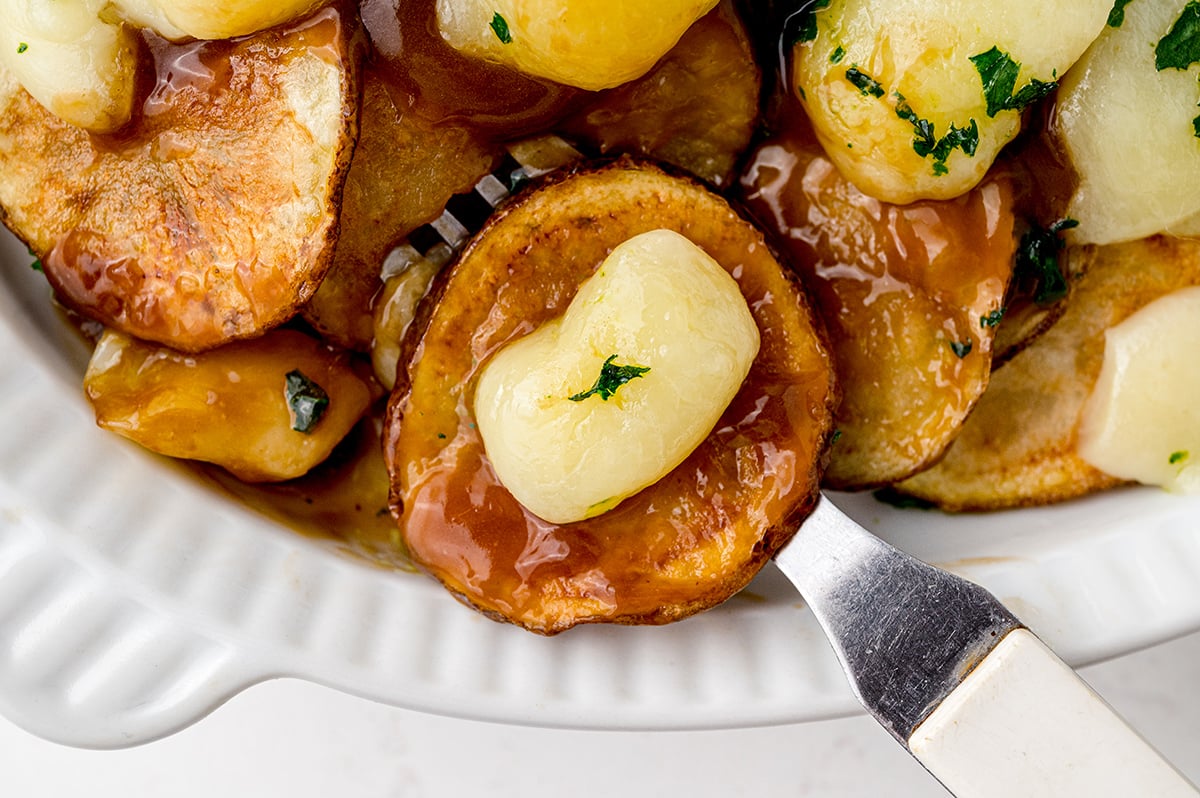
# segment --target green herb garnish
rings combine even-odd
[[[952,123],[944,136],[937,138],[933,123],[921,117],[912,109],[903,96],[897,93],[896,113],[898,117],[910,123],[914,130],[913,149],[921,157],[933,157],[933,173],[940,176],[948,172],[946,161],[955,149],[960,149],[967,155],[973,157],[978,147],[979,136],[977,122],[972,118],[967,128],[960,128]]]
[[[1015,273],[1018,280],[1035,283],[1034,299],[1039,304],[1046,304],[1064,298],[1068,291],[1068,283],[1059,263],[1059,254],[1064,245],[1061,236],[1062,231],[1079,226],[1075,219],[1066,218],[1051,224],[1047,229],[1034,225],[1023,234],[1016,254]]]
[[[505,18],[497,11],[493,17],[489,26],[502,44],[510,44],[513,40],[509,26]]]
[[[1170,68],[1185,70],[1200,60],[1200,1],[1191,0],[1187,5],[1168,33],[1160,39],[1155,48],[1155,68],[1160,71]]]
[[[844,59],[846,52],[844,48],[839,45],[834,51],[831,56],[830,61],[835,64],[840,63]]]
[[[29,48],[28,43],[24,42],[19,42],[16,51],[18,54],[22,54],[26,52]]]
[[[987,314],[980,317],[980,326],[986,328],[995,327],[999,325],[1005,313],[1005,308],[1002,307],[991,311]]]
[[[993,48],[970,58],[981,78],[989,118],[996,116],[999,112],[1009,110],[1020,111],[1051,93],[1058,86],[1057,81],[1045,82],[1034,79],[1014,93],[1017,78],[1020,71],[1020,64],[1012,60],[1010,56],[997,48]]]
[[[1176,451],[1171,454],[1168,459],[1169,464],[1175,465],[1187,460],[1189,456],[1189,452],[1181,450],[1182,451]]]
[[[614,362],[618,356],[614,353],[606,359],[601,368],[600,374],[593,385],[588,390],[569,396],[568,400],[577,402],[582,401],[593,395],[597,395],[606,402],[623,385],[636,378],[643,376],[651,368],[633,365],[619,365]]]
[[[885,92],[881,84],[869,75],[863,72],[856,67],[852,66],[847,69],[845,75],[846,79],[854,85],[864,95],[879,98],[883,97]]]
[[[1123,24],[1125,16],[1125,7],[1133,0],[1115,0],[1114,6],[1111,10],[1107,19],[1107,24],[1109,27],[1118,28]]]
[[[31,268],[35,271],[40,272],[44,272],[43,264],[38,256],[31,248],[27,248],[30,257],[34,258],[31,264]]]
[[[311,433],[330,404],[328,394],[318,385],[297,369],[286,373],[285,396],[291,417],[293,430],[307,434]]]
[[[955,341],[950,341],[950,347],[954,354],[961,359],[966,357],[972,350],[973,346],[972,341],[969,339],[961,342]]]
[[[785,33],[783,38],[789,50],[798,44],[810,42],[816,39],[818,33],[815,12],[828,6],[831,0],[817,0],[808,3],[788,17],[784,25]]]

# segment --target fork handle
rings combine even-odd
[[[910,735],[907,745],[914,756],[958,798],[1010,798],[1017,795],[1032,798],[1071,796],[1155,796],[1159,798],[1195,798],[1200,792],[1118,716],[1078,675],[1027,629],[1017,628],[1010,632]]]

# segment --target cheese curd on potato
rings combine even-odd
[[[666,229],[638,235],[617,247],[579,291],[563,315],[502,349],[487,362],[480,376],[473,406],[486,452],[502,484],[529,510],[551,523],[570,523],[600,514],[670,472],[705,438],[745,380],[760,345],[757,326],[735,281],[720,265],[687,238]]]
[[[41,105],[68,123],[95,132],[108,132],[118,128],[130,119],[134,90],[134,75],[137,65],[136,42],[132,33],[117,21],[100,19],[105,0],[0,0],[0,66],[10,72]]]
[[[247,35],[300,18],[318,8],[325,0],[284,0],[270,3],[253,0],[223,0],[219,3],[181,0],[0,0],[0,67],[6,68],[37,101],[65,122],[96,133],[113,132],[131,119],[137,62],[137,40],[132,26],[151,29],[168,39],[224,39]]]
[[[437,20],[443,38],[458,50],[509,66],[521,72],[583,89],[596,90],[614,87],[643,75],[672,48],[689,26],[714,7],[718,0],[662,0],[653,3],[636,0],[437,0]]]
[[[1078,440],[1078,452],[1088,463],[1113,476],[1187,493],[1200,493],[1200,407],[1194,399],[1200,392],[1200,371],[1195,366],[1195,353],[1200,343],[1200,287],[1189,287],[1164,295],[1105,332],[1104,358],[1099,377],[1084,408]]]
[[[1001,3],[984,0],[831,0],[817,9],[801,32],[794,53],[794,85],[828,154],[842,173],[863,192],[890,203],[904,204],[921,199],[947,199],[961,195],[980,181],[1001,149],[1020,132],[1020,111],[1045,95],[1103,29],[1113,0],[1021,0]]]
[[[299,19],[322,6],[326,0],[216,0],[114,0],[114,4],[124,18],[142,27],[151,28],[166,38],[174,40],[189,38],[212,40],[232,38],[252,34],[262,30]]]
[[[1067,213],[1080,224],[1067,235],[1079,243],[1109,243],[1131,240],[1162,232],[1184,235],[1200,235],[1200,111],[1199,65],[1188,53],[1172,59],[1172,30],[1197,14],[1185,0],[1139,0],[1124,7],[1124,20],[1119,27],[1109,27],[1062,83],[1056,110],[1057,133],[1080,179]]]

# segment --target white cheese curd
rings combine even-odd
[[[1097,468],[1119,478],[1160,486],[1176,492],[1200,493],[1200,371],[1196,354],[1200,349],[1200,286],[1182,289],[1155,300],[1106,332],[1104,360],[1100,375],[1085,407],[1076,446],[1081,457]]]
[[[689,26],[714,7],[718,0],[562,0],[436,0],[438,25],[444,39],[458,50],[503,64],[531,75],[590,90],[614,87],[645,74],[671,49]]]
[[[136,27],[149,28],[169,39],[222,39],[246,35],[302,17],[321,5],[322,0],[276,0],[272,2],[202,2],[190,0],[33,0],[0,0],[0,67],[9,71],[26,91],[55,116],[72,125],[97,133],[113,132],[128,122],[131,117],[137,65]]]
[[[551,523],[567,523],[598,515],[666,475],[705,439],[746,378],[760,345],[757,326],[736,281],[704,251],[676,232],[658,230],[633,237],[614,249],[595,274],[583,283],[564,314],[500,350],[484,365],[475,391],[474,412],[487,455],[502,484],[530,511]],[[601,376],[604,371],[628,377],[608,383],[613,392],[605,398]]]
[[[834,0],[814,14],[816,38],[795,48],[794,84],[827,154],[857,188],[879,199],[900,204],[922,199],[946,199],[961,195],[980,181],[1001,149],[1020,132],[1020,111],[1019,107],[1037,81],[1048,85],[1066,72],[1104,28],[1113,0],[850,0]],[[1008,89],[1001,80],[986,94],[983,73],[988,61],[972,61],[994,50],[1009,60],[995,63],[997,74],[1017,70]],[[989,109],[988,94],[995,100]]]
[[[49,111],[68,123],[95,132],[110,132],[128,122],[132,108],[137,57],[135,38],[121,23],[101,20],[100,13],[105,4],[102,0],[0,0],[0,66],[10,72],[27,92]]]
[[[1077,243],[1108,243],[1134,239],[1165,231],[1185,235],[1200,235],[1200,144],[1194,121],[1200,114],[1200,67],[1156,69],[1156,46],[1181,16],[1186,0],[1138,0],[1125,6],[1123,25],[1107,29],[1062,83],[1056,111],[1057,132],[1080,178],[1068,212],[1080,225],[1067,235]]]

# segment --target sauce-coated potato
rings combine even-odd
[[[203,353],[188,355],[109,331],[100,338],[83,382],[100,426],[124,436],[153,451],[170,456],[218,464],[245,481],[278,481],[301,476],[323,461],[365,412],[372,399],[371,389],[345,358],[307,335],[289,330],[277,330],[253,341],[239,342]]]
[[[622,161],[557,177],[540,189],[521,192],[486,225],[450,269],[443,271],[411,327],[385,422],[384,448],[392,483],[392,506],[414,561],[477,609],[541,633],[555,633],[580,623],[667,623],[714,605],[739,591],[783,543],[813,506],[836,399],[830,356],[802,292],[768,248],[761,234],[719,197],[693,181],[671,176],[649,165]],[[472,408],[480,370],[494,352],[561,314],[612,249],[640,233],[666,228],[700,246],[735,279],[760,332],[760,351],[738,393],[703,442],[663,478],[600,515],[570,524],[551,524],[530,512],[501,484],[486,454]]]

